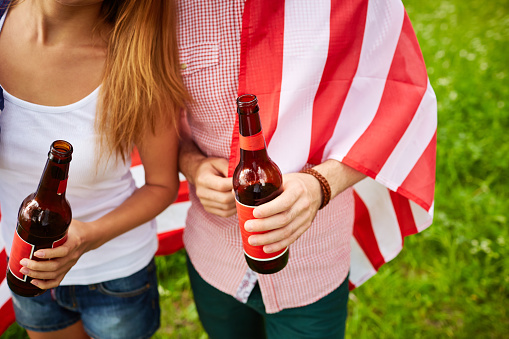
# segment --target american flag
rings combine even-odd
[[[433,216],[435,177],[437,110],[436,97],[429,81],[420,47],[401,0],[339,0],[293,1],[276,0],[272,1],[247,1],[244,9],[238,94],[256,93],[261,108],[274,113],[260,116],[270,155],[284,173],[298,172],[306,163],[317,164],[331,158],[342,162],[369,176],[354,186],[355,204],[355,221],[351,247],[350,288],[355,288],[374,275],[383,264],[393,259],[402,250],[404,237],[420,232],[431,224]],[[232,139],[230,174],[238,161],[238,133],[234,130]]]
[[[429,82],[421,52],[409,19],[400,0],[301,0],[289,1],[277,0],[255,1],[247,0],[243,19],[241,61],[238,93],[255,93],[263,110],[275,112],[261,117],[270,154],[284,172],[298,172],[305,163],[320,163],[323,159],[335,158],[369,176],[354,187],[356,217],[351,244],[350,288],[355,288],[374,275],[383,264],[393,259],[402,250],[404,237],[420,232],[431,224],[433,216],[437,117],[436,98]],[[189,204],[186,180],[182,178],[178,200],[158,217],[160,247],[158,255],[170,254],[182,247],[182,233]],[[0,287],[0,334],[14,321],[10,293],[3,275]],[[238,133],[234,129],[232,136],[230,167],[231,173],[238,160]],[[143,167],[134,156],[132,172],[138,185],[143,184]],[[0,273],[6,270],[6,254],[0,238]],[[306,51],[305,58],[291,58],[296,51]]]

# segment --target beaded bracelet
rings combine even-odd
[[[307,168],[300,171],[302,173],[306,173],[311,175],[315,177],[320,183],[321,189],[322,189],[323,199],[320,207],[318,208],[320,209],[324,208],[329,202],[331,197],[331,191],[330,186],[328,182],[325,177],[324,177],[317,171],[311,168]]]

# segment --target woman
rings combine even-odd
[[[176,129],[179,113],[188,97],[180,77],[175,33],[176,29],[175,8],[169,0],[26,0],[14,2],[0,21],[0,84],[3,89],[5,107],[0,117],[0,204],[2,208],[1,232],[9,251],[15,229],[17,212],[22,199],[36,189],[51,141],[59,139],[69,140],[74,149],[69,175],[67,194],[73,213],[67,242],[58,248],[40,250],[34,253],[35,257],[52,260],[39,261],[22,259],[23,273],[33,278],[32,283],[40,288],[52,290],[34,298],[12,297],[18,323],[26,329],[31,338],[146,338],[151,336],[159,327],[159,306],[153,257],[157,248],[157,238],[154,217],[175,200],[178,189],[177,158],[178,137]],[[137,190],[129,170],[131,153],[136,145],[145,169],[145,185]]]

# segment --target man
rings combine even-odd
[[[343,338],[347,310],[348,286],[360,285],[400,251],[404,236],[418,232],[431,224],[434,183],[436,116],[436,100],[428,81],[423,60],[410,23],[399,0],[372,1],[364,0],[336,1],[236,1],[181,1],[179,5],[180,23],[180,52],[184,79],[194,99],[187,113],[188,133],[184,133],[179,160],[181,169],[190,184],[190,207],[184,235],[190,278],[200,319],[211,338]],[[283,193],[272,201],[256,208],[253,213],[257,220],[247,221],[245,227],[251,232],[270,231],[249,237],[250,245],[260,245],[270,254],[290,245],[290,260],[283,270],[271,275],[259,275],[250,270],[245,262],[232,189],[232,172],[238,161],[238,134],[235,101],[238,94],[251,93],[258,96],[263,129],[270,156],[283,171]],[[314,176],[299,171],[310,166],[325,178],[331,190],[331,201],[318,212],[324,198],[320,183]]]

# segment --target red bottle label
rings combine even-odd
[[[67,234],[65,234],[62,238],[53,242],[52,247],[53,248],[59,247],[60,246],[64,244],[67,240]]]
[[[236,205],[238,216],[240,229],[242,237],[243,245],[245,254],[254,260],[265,261],[271,260],[283,255],[287,248],[281,250],[277,252],[271,253],[265,253],[263,250],[263,246],[253,246],[248,243],[249,236],[256,234],[262,234],[267,232],[249,232],[245,230],[244,225],[247,220],[255,219],[253,215],[254,206],[245,205],[241,203],[236,200]]]
[[[34,252],[35,246],[27,242],[19,236],[18,230],[17,228],[15,232],[9,259],[9,269],[12,274],[17,278],[22,281],[26,281],[27,276],[22,274],[19,270],[23,267],[20,263],[21,259],[26,258],[32,259],[33,254]]]
[[[260,132],[254,135],[250,136],[243,136],[239,133],[239,144],[241,149],[248,151],[255,151],[260,150],[265,148],[265,142],[264,138],[263,133],[261,130]]]
[[[32,259],[35,251],[35,245],[29,243],[20,237],[18,232],[18,227],[15,232],[8,265],[10,271],[15,277],[24,282],[27,280],[27,276],[22,274],[20,270],[23,266],[19,263],[24,258]],[[53,242],[52,247],[53,248],[60,246],[66,242],[67,238],[67,234],[61,238]]]
[[[57,195],[58,194],[60,195],[66,191],[67,183],[67,178],[64,180],[60,181],[57,191]]]

